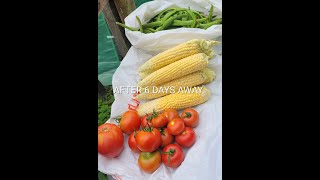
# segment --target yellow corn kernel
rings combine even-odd
[[[138,83],[138,86],[143,88],[149,86],[156,86],[165,83],[174,79],[179,78],[192,73],[200,70],[203,69],[208,66],[208,61],[209,57],[206,54],[202,53],[198,53],[175,62],[164,67],[152,73]]]
[[[157,112],[161,112],[166,109],[171,108],[178,110],[187,108],[201,104],[205,102],[209,99],[210,95],[211,94],[209,90],[203,86],[203,87],[200,92],[200,87],[197,86],[190,89],[194,91],[193,92],[186,90],[182,90],[181,92],[177,92],[148,102],[141,104],[137,110],[139,115],[142,116],[147,113],[152,113],[154,109]]]
[[[207,68],[203,68],[205,69],[190,74],[173,80],[166,83],[162,84],[161,85],[148,88],[148,91],[145,89],[141,91],[137,98],[141,100],[149,100],[154,99],[170,94],[174,93],[178,91],[180,87],[191,87],[212,82],[215,77],[215,75],[214,71]]]
[[[208,58],[212,58],[214,54],[214,52],[211,48],[215,45],[219,43],[218,41],[214,41],[201,39],[194,39],[181,44],[167,50],[157,55],[150,59],[141,66],[138,68],[139,74],[141,79],[145,78],[147,75],[159,69],[172,63],[194,54],[200,53],[204,53],[210,57]]]

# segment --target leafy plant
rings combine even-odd
[[[111,106],[114,101],[114,97],[112,89],[112,86],[107,86],[106,89],[106,95],[98,98],[98,125],[104,124],[110,117],[111,111]]]

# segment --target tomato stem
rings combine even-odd
[[[160,131],[161,135],[165,136],[164,129],[165,128],[159,128],[159,133]]]
[[[118,123],[120,123],[121,119],[121,116],[117,117],[116,116],[115,121]]]
[[[191,113],[187,112],[185,113],[186,115],[182,118],[186,118],[187,117],[188,118],[192,116]]]
[[[162,153],[164,154],[168,154],[168,162],[170,165],[170,158],[174,155],[175,151],[175,149],[169,149],[169,151]]]

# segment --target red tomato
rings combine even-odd
[[[161,134],[161,146],[162,148],[169,144],[173,143],[174,141],[174,136],[168,133],[168,132],[167,128],[162,129],[164,128],[160,129],[159,130]]]
[[[141,125],[142,128],[147,127],[147,124],[149,124],[149,126],[153,126],[151,120],[152,122],[152,115],[150,114],[146,114],[148,115],[144,115],[142,118]]]
[[[158,129],[151,127],[147,127],[137,133],[136,138],[137,147],[142,151],[145,152],[152,152],[156,150],[161,144],[161,135]]]
[[[167,126],[168,122],[168,119],[162,114],[155,113],[152,118],[151,124],[152,122],[153,127],[158,128],[164,127]]]
[[[124,137],[122,132],[120,128],[114,124],[106,123],[107,124],[100,125],[98,128],[98,152],[101,154],[106,156],[107,157],[111,158],[115,157],[119,155],[123,149],[124,141]]]
[[[136,137],[137,132],[133,132],[129,137],[128,140],[128,144],[130,148],[133,152],[137,152],[137,153],[141,152],[140,149],[138,149],[136,142],[135,135]]]
[[[179,118],[180,117],[178,112],[176,112],[178,111],[172,108],[168,108],[170,109],[166,109],[163,113],[163,116],[164,114],[167,118],[169,122],[170,121],[174,119],[175,118]]]
[[[161,153],[157,150],[158,151],[150,152],[141,152],[139,156],[138,163],[139,167],[145,172],[150,173],[152,173],[160,167],[161,163]]]
[[[192,128],[188,127],[186,127],[184,131],[179,135],[178,134],[175,138],[177,143],[183,147],[190,147],[195,143],[196,139],[196,135]]]
[[[171,135],[178,135],[182,133],[184,131],[185,127],[183,120],[180,118],[176,118],[172,120],[168,123],[167,127],[168,131]]]
[[[162,151],[162,160],[164,164],[168,167],[176,168],[177,167],[181,165],[181,164],[184,160],[184,153],[181,147],[177,144],[170,144],[166,146],[165,146]]]
[[[127,110],[122,116],[120,122],[120,127],[123,132],[129,135],[130,134],[134,132],[135,130],[139,130],[141,122],[141,120],[137,112],[138,111],[132,110]]]
[[[181,117],[183,120],[186,126],[194,128],[195,127],[199,124],[199,116],[198,112],[194,109],[190,108],[185,109],[182,113],[181,116]]]

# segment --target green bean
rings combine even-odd
[[[194,12],[193,14],[190,10],[186,10],[187,12],[191,17],[193,21],[192,26],[191,24],[191,28],[194,28],[196,24],[196,18],[194,14]]]
[[[152,33],[150,30],[146,29],[145,30],[144,28],[143,33],[148,34],[148,33]]]
[[[131,27],[127,26],[124,24],[117,22],[116,23],[116,24],[124,28],[128,29],[132,31],[138,31],[138,29]]]
[[[222,24],[222,18],[218,19],[216,19],[216,20],[206,24],[200,24],[199,27],[203,29],[206,29],[212,26],[213,25]]]
[[[160,26],[163,24],[162,21],[155,21],[157,22],[153,22],[145,24],[142,25],[143,28],[151,28],[155,27]]]
[[[162,17],[161,16],[165,13],[166,13],[171,10],[174,10],[176,8],[169,8],[165,9],[157,15],[158,17],[157,16],[157,21],[160,21]]]
[[[140,32],[144,33],[143,32],[143,28],[139,17],[137,15],[136,18],[139,24],[140,28]]]
[[[172,24],[172,26],[188,26],[192,25],[193,21],[193,20],[184,21],[182,20],[174,20]],[[203,18],[195,20],[197,21],[197,23],[205,22],[207,19],[208,18]]]
[[[151,28],[147,28],[145,29],[153,33],[157,31],[156,30]]]
[[[213,5],[211,5],[210,12],[209,11],[208,21],[206,22],[211,22],[212,18],[213,10]]]
[[[182,21],[186,21],[187,19],[187,17],[182,17]]]
[[[178,11],[175,9],[173,11],[169,12],[162,18],[161,19],[162,22],[164,22],[174,14]]]
[[[166,20],[163,24],[163,25],[157,28],[156,31],[159,31],[164,30],[170,26],[173,22],[173,21],[182,17],[186,15],[182,14],[181,15],[175,16],[173,16]]]
[[[199,16],[199,18],[205,18],[205,16],[201,14],[197,11],[192,10],[190,11]]]

